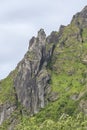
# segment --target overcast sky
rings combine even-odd
[[[45,31],[47,35],[51,33],[51,31],[55,30],[57,31],[58,30],[60,25],[65,25],[69,24],[71,20],[73,15],[78,12],[81,11],[84,6],[87,5],[87,0],[0,0],[0,79],[5,78],[9,73],[9,72],[15,68],[17,64],[23,57],[29,45],[29,40],[33,35],[36,36],[37,32],[40,28],[44,28]]]

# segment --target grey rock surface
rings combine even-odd
[[[1,105],[0,106],[0,126],[2,124],[4,120],[9,119],[9,118],[12,113],[16,108],[17,107],[13,104],[5,103],[7,104]]]
[[[19,63],[17,67],[18,69],[18,74],[15,80],[14,85],[15,86],[18,98],[18,101],[28,110],[31,115],[38,112],[41,109],[39,108],[44,108],[45,104],[47,104],[46,97],[47,93],[48,94],[47,90],[49,79],[50,81],[50,76],[46,68],[47,64],[49,61],[52,55],[53,49],[54,48],[53,45],[47,50],[46,49],[47,44],[48,44],[46,39],[46,35],[43,29],[41,29],[38,33],[37,37],[36,38],[34,37],[30,40],[28,52],[25,55],[23,60]]]

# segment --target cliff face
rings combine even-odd
[[[18,72],[17,77],[16,77],[14,86],[16,89],[17,94],[18,98],[18,101],[32,114],[36,113],[41,109],[39,108],[44,108],[45,104],[47,104],[47,98],[46,96],[48,95],[50,88],[50,86],[48,84],[50,79],[50,75],[48,73],[46,68],[47,64],[49,61],[52,55],[54,47],[54,45],[51,46],[47,52],[47,48],[48,44],[47,42],[46,35],[43,29],[42,29],[38,32],[38,36],[35,38],[34,36],[30,41],[29,45],[29,49],[28,51],[25,55],[23,60],[18,64],[17,68]]]
[[[40,109],[45,107],[49,102],[53,102],[57,101],[58,103],[57,109],[58,115],[63,112],[69,114],[73,114],[75,110],[81,111],[86,114],[87,112],[86,98],[87,84],[87,73],[86,69],[87,65],[87,5],[82,11],[73,16],[73,18],[71,22],[68,26],[63,26],[62,24],[58,32],[52,32],[47,38],[43,29],[41,29],[38,33],[37,37],[32,37],[32,38],[29,43],[29,47],[27,52],[22,60],[17,66],[15,70],[5,79],[0,82],[0,95],[1,93],[0,100],[0,125],[6,119],[8,119],[12,113],[16,111],[19,107],[18,104],[21,104],[22,108],[24,108],[25,108],[27,112],[31,115],[35,114],[35,113],[39,112]],[[21,111],[22,115],[24,113],[23,109]],[[72,108],[68,107],[72,105]],[[63,103],[63,108],[62,106]]]

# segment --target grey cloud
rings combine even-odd
[[[87,4],[87,0],[79,0],[79,2],[75,0],[30,0],[1,0],[0,3],[0,78],[4,78],[11,70],[15,68],[17,64],[22,58],[27,50],[27,49],[29,45],[29,40],[33,35],[37,35],[37,31],[41,28],[44,28],[47,34],[47,35],[53,30],[58,30],[58,29],[61,23],[62,24],[67,25],[70,21],[72,17],[72,15],[79,11]]]

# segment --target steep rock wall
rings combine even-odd
[[[34,37],[30,40],[28,52],[25,55],[23,60],[19,63],[17,67],[18,71],[17,77],[16,77],[14,85],[15,86],[18,98],[18,101],[32,114],[36,113],[38,112],[40,108],[44,108],[45,104],[47,104],[47,100],[46,97],[49,92],[50,86],[49,87],[48,83],[50,79],[50,76],[47,71],[46,67],[52,55],[54,47],[54,45],[51,46],[47,51],[46,47],[47,48],[47,40],[46,35],[43,29],[41,29],[38,33],[38,34],[37,38]]]

